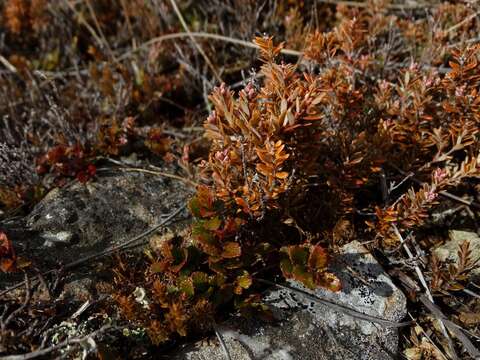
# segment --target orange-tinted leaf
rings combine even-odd
[[[154,273],[163,273],[166,269],[168,267],[168,263],[161,261],[160,261],[153,263],[150,267],[150,271]]]
[[[3,258],[1,259],[0,260],[0,270],[3,272],[12,272],[16,270],[15,264],[15,260],[7,258]]]
[[[10,240],[8,239],[6,234],[0,231],[0,270],[3,272],[12,272],[16,270],[16,255],[12,244]]]
[[[272,156],[269,154],[264,150],[257,149],[256,151],[258,156],[263,163],[269,164],[273,162]]]
[[[263,175],[268,177],[269,176],[271,175],[273,171],[273,167],[271,165],[261,164],[257,164],[256,166],[256,170]]]
[[[328,255],[326,250],[322,247],[317,245],[317,246],[312,247],[309,258],[308,263],[309,266],[313,269],[325,269],[328,263]]]

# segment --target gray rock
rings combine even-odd
[[[304,295],[285,290],[273,290],[265,297],[279,321],[274,324],[268,324],[255,320],[232,319],[222,326],[221,331],[230,354],[233,360],[255,359],[282,360],[300,359],[347,360],[393,359],[397,357],[398,339],[397,329],[386,328],[379,324],[358,319],[313,301]],[[291,281],[290,286],[315,294],[320,297],[349,307],[363,313],[399,323],[406,314],[406,299],[402,292],[397,288],[375,260],[359,242],[353,242],[343,247],[331,269],[342,279],[343,289],[339,292],[335,293],[322,289],[311,291],[306,289],[299,283]],[[199,360],[201,359],[218,360],[226,358],[219,344],[196,344],[177,355],[177,359]]]
[[[470,243],[471,257],[474,261],[480,259],[480,237],[474,232],[463,231],[455,230],[449,230],[449,241],[442,245],[438,247],[434,250],[434,254],[443,262],[448,261],[454,263],[458,263],[458,251],[460,246],[464,241],[468,241]],[[480,269],[478,267],[472,270],[472,275],[476,276],[480,276]]]
[[[156,175],[136,172],[121,172],[117,170],[109,174],[100,175],[85,184],[76,182],[68,186],[54,189],[34,207],[33,211],[17,227],[26,231],[10,230],[18,252],[28,258],[35,257],[44,262],[56,265],[60,262],[67,263],[89,254],[103,250],[109,246],[121,243],[143,232],[185,204],[192,191],[181,181]],[[184,210],[176,219],[188,218],[188,210]]]

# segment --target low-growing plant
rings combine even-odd
[[[462,203],[471,218],[460,226],[473,228],[479,217],[474,198],[478,193],[480,173],[479,105],[480,61],[478,7],[473,3],[425,3],[425,7],[384,0],[364,2],[342,2],[336,5],[304,1],[289,7],[284,1],[266,2],[266,15],[255,12],[256,20],[287,42],[274,44],[272,36],[257,37],[254,42],[260,53],[261,69],[252,75],[238,92],[222,83],[212,90],[208,105],[213,108],[203,124],[208,153],[197,170],[190,156],[191,143],[180,147],[180,167],[196,173],[201,184],[188,206],[194,219],[189,233],[164,240],[162,246],[145,250],[143,261],[133,267],[125,256],[114,267],[116,286],[112,294],[121,313],[131,323],[145,328],[154,345],[210,330],[229,313],[271,315],[262,300],[263,278],[297,281],[311,289],[320,286],[338,292],[342,284],[329,269],[339,246],[356,238],[381,255],[383,260],[407,281],[447,302],[445,308],[464,307],[446,299],[464,290],[475,262],[468,244],[460,246],[457,264],[441,263],[434,257],[426,261],[439,241],[424,234],[434,232],[442,239],[443,224],[431,230],[432,212],[452,206],[445,199]],[[170,24],[175,14],[160,10],[164,23],[151,20],[155,11],[149,2],[135,1],[114,12],[107,5],[115,1],[101,0],[90,10],[85,2],[76,3],[71,10],[86,13],[87,23],[97,21],[96,30],[103,39],[88,34],[79,40],[80,61],[89,71],[77,75],[95,95],[91,113],[83,111],[90,103],[72,106],[72,120],[87,116],[90,121],[82,127],[88,141],[72,141],[83,136],[64,136],[72,123],[61,121],[66,130],[55,133],[55,144],[38,163],[41,172],[52,173],[60,180],[75,177],[84,182],[94,175],[97,156],[119,156],[139,147],[161,156],[177,143],[159,126],[150,126],[159,114],[156,107],[163,100],[185,111],[164,94],[186,87],[185,73],[193,74],[202,93],[208,90],[210,73],[215,67],[227,82],[239,80],[239,69],[250,68],[237,58],[243,50],[197,39],[212,63],[207,68],[189,48],[175,44],[181,65],[174,76],[166,76],[172,48],[151,42],[148,59],[140,60],[144,48],[136,43],[180,28]],[[226,4],[211,0],[207,3],[219,5],[199,11],[197,3],[182,9],[193,30],[201,28],[199,19],[216,19],[212,29],[232,31],[237,24],[239,37],[252,36],[254,23],[240,21],[245,12],[259,9],[255,2],[245,2],[245,7],[228,17],[228,4],[239,5],[236,0]],[[48,68],[53,63],[69,63],[70,59],[56,60],[55,51],[49,52],[51,61],[29,62],[22,54],[8,56],[22,81],[9,81],[6,86],[13,95],[33,84],[32,68]],[[4,27],[8,28],[7,44],[32,28],[31,15],[21,18],[19,14],[29,12],[29,1],[10,0],[4,10]],[[5,237],[0,245],[6,269],[16,254]],[[13,203],[22,198],[11,185],[7,192],[0,187],[0,201]],[[126,32],[139,34],[133,50],[119,56],[117,51],[127,44]],[[285,46],[302,51],[297,63],[281,53],[298,54]],[[430,327],[434,341],[446,335],[439,328]],[[8,125],[21,118],[14,105]],[[322,25],[318,23],[318,14],[331,14]],[[28,136],[32,143],[41,143],[41,136]],[[27,40],[36,42],[42,37],[36,33]],[[48,124],[58,124],[46,116]]]

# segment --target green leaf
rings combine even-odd
[[[244,289],[248,289],[252,284],[253,281],[251,276],[247,271],[243,271],[243,274],[237,277],[237,285]]]
[[[254,253],[259,257],[262,257],[272,251],[272,245],[268,243],[264,242],[259,244],[255,247]]]
[[[226,275],[228,272],[223,263],[224,262],[219,261],[215,262],[212,262],[210,258],[209,263],[209,268],[217,274]]]
[[[244,265],[242,261],[237,257],[238,258],[223,259],[223,265],[225,268],[230,270],[239,268],[244,267]]]
[[[292,278],[293,266],[290,260],[288,259],[282,259],[280,263],[280,268],[283,274],[286,278]]]
[[[289,246],[288,249],[288,253],[291,260],[293,264],[298,265],[307,265],[307,261],[309,256],[309,251],[308,247],[302,246]]]
[[[292,273],[295,280],[299,281],[307,287],[313,290],[316,286],[314,279],[313,274],[307,271],[307,269],[303,266],[299,265],[295,265],[293,268],[293,272]]]
[[[190,201],[189,203],[189,207],[191,212],[193,215],[193,216],[198,218],[201,217],[200,206],[200,205],[199,201],[197,197],[193,197]]]
[[[189,297],[193,297],[195,293],[194,288],[193,280],[190,278],[185,278],[181,280],[180,279],[179,286],[180,291],[187,295]]]
[[[225,276],[217,273],[210,279],[210,283],[212,286],[216,286],[219,287],[225,284],[226,280]]]
[[[203,272],[193,272],[191,276],[192,282],[195,289],[201,292],[203,292],[207,290],[209,286],[209,279],[207,274]]]
[[[215,217],[208,220],[205,220],[203,223],[203,227],[208,230],[214,231],[219,229],[221,224],[221,221],[219,217]]]
[[[192,235],[194,239],[198,242],[202,250],[209,255],[214,256],[218,256],[221,252],[218,247],[218,244],[212,233],[204,228],[201,224],[197,223],[192,230]]]
[[[224,258],[232,258],[239,257],[241,254],[241,245],[235,242],[227,242],[223,245],[223,249],[222,256]]]

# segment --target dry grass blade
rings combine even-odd
[[[168,34],[156,37],[149,40],[144,43],[139,45],[136,49],[133,49],[119,56],[119,59],[122,60],[129,57],[132,53],[141,49],[148,49],[152,45],[160,43],[164,41],[172,40],[190,37],[210,39],[234,44],[254,49],[259,49],[258,45],[254,44],[254,43],[231,37],[212,33],[202,32],[178,32],[176,33]],[[280,53],[287,55],[299,57],[302,56],[302,52],[290,49],[281,49]]]
[[[357,1],[359,2],[353,1],[331,0],[319,0],[319,2],[328,4],[355,7],[362,8],[366,8],[370,5],[368,1]],[[430,5],[423,3],[414,3],[408,4],[390,4],[386,6],[390,9],[401,10],[408,10],[419,9],[424,8]]]
[[[435,343],[431,338],[431,337],[425,330],[414,318],[409,312],[408,314],[409,316],[416,326],[418,326],[425,337],[429,342],[437,351],[442,357],[444,360],[448,360],[448,358],[447,357]]]
[[[8,61],[4,56],[0,54],[0,63],[2,63],[9,71],[13,73],[17,73],[18,72],[15,66]]]
[[[170,2],[178,18],[182,25],[182,26],[190,38],[194,45],[200,53],[204,59],[205,61],[212,71],[216,78],[219,83],[222,83],[222,80],[218,72],[213,64],[201,46],[199,45],[194,36],[192,36],[188,26],[183,17],[183,16],[180,11],[175,0],[170,0]]]
[[[5,331],[9,323],[14,319],[16,315],[22,312],[26,308],[29,303],[31,299],[32,294],[31,291],[30,281],[27,273],[25,273],[25,279],[24,281],[26,289],[24,302],[23,302],[21,306],[12,312],[5,320],[2,317],[0,320],[0,326],[3,332],[4,331]]]
[[[52,352],[60,350],[72,345],[84,346],[84,344],[88,343],[88,340],[100,335],[114,328],[110,325],[105,325],[99,329],[83,337],[73,338],[68,339],[61,342],[56,345],[43,349],[38,350],[25,354],[15,355],[11,355],[5,356],[0,358],[0,360],[26,360],[33,359],[45,356],[52,353]]]
[[[469,354],[475,359],[480,359],[480,351],[473,344],[463,332],[461,328],[457,325],[448,319],[442,312],[429,298],[424,295],[420,295],[420,300],[425,306],[439,321],[444,323],[452,333],[454,333],[457,338],[463,345]]]
[[[480,11],[479,11],[472,14],[464,19],[458,23],[452,26],[446,30],[446,33],[449,33],[454,31],[459,28],[463,25],[474,19],[480,15]]]
[[[214,330],[217,337],[224,353],[225,355],[226,360],[230,360],[232,359],[230,353],[228,349],[221,333],[217,325],[215,323],[214,328]]]
[[[416,264],[414,264],[415,270],[420,282],[424,288],[426,293],[427,298],[433,303],[434,302],[433,297],[423,274],[419,266]],[[441,329],[444,335],[447,340],[451,354],[454,359],[458,359],[458,355],[456,353],[453,342],[446,329],[442,319],[439,319]],[[404,240],[396,225],[394,223],[392,226],[394,231],[407,254],[412,261],[414,258],[413,254]]]
[[[68,0],[64,0],[64,1],[70,9],[77,17],[79,22],[83,24],[88,31],[95,40],[100,48],[107,46],[107,49],[109,49],[108,44],[105,44],[101,37],[97,34],[95,30],[85,19],[82,14],[79,13],[75,8],[75,4],[73,4]]]
[[[190,186],[195,189],[200,185],[198,183],[188,178],[158,170],[152,170],[141,168],[129,167],[123,163],[109,158],[106,159],[115,164],[122,166],[116,169],[127,172],[135,172],[146,173],[148,174],[171,178],[182,182]],[[111,171],[111,168],[100,168],[99,171],[103,170],[107,171]]]

